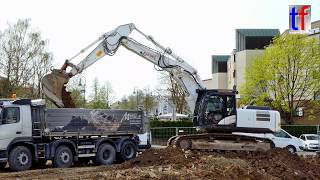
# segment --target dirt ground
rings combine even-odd
[[[181,179],[320,179],[320,157],[308,157],[304,158],[280,149],[276,149],[265,152],[253,152],[255,153],[237,152],[193,152],[189,151],[183,152],[179,150],[170,148],[165,149],[152,149],[145,152],[133,160],[120,164],[109,166],[76,167],[64,169],[54,169],[47,165],[46,169],[31,170],[17,173],[7,170],[0,172],[0,179],[92,179]]]

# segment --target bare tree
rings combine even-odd
[[[2,32],[0,32],[0,56],[1,62],[0,71],[4,72],[6,76],[6,86],[1,96],[9,96],[13,91],[17,92],[18,96],[37,97],[41,97],[40,84],[41,78],[49,71],[52,63],[52,54],[47,51],[48,40],[42,40],[41,33],[32,29],[29,19],[21,20],[20,18],[16,23],[12,24],[9,23],[7,28]]]
[[[190,111],[188,107],[188,105],[185,99],[186,95],[186,94],[182,88],[169,74],[165,73],[163,73],[160,77],[159,82],[160,80],[160,84],[166,89],[158,90],[163,92],[160,94],[166,94],[166,95],[171,102],[176,106],[176,109],[177,113],[189,113]]]

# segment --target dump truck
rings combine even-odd
[[[40,100],[21,99],[14,101],[4,101],[0,102],[0,168],[4,168],[8,164],[11,170],[16,171],[28,170],[33,165],[45,165],[47,160],[51,160],[54,167],[63,168],[69,167],[76,163],[92,163],[100,165],[108,165],[112,164],[116,161],[124,161],[134,158],[139,148],[139,138],[138,134],[143,134],[146,122],[146,118],[143,111],[111,110],[98,110],[75,108],[46,108],[44,100]]]

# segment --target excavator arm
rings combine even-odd
[[[42,84],[43,92],[47,98],[59,107],[70,107],[69,101],[71,98],[69,93],[65,89],[65,84],[67,84],[70,78],[80,73],[94,63],[106,55],[113,56],[121,45],[157,66],[168,72],[184,90],[187,95],[186,99],[191,111],[193,111],[197,100],[197,94],[196,89],[204,89],[202,82],[195,69],[178,56],[172,52],[171,48],[166,48],[154,40],[153,37],[146,35],[136,28],[134,24],[126,24],[118,27],[115,30],[105,33],[92,43],[80,51],[80,52],[70,59],[66,61],[60,69],[55,69],[49,74],[42,79]],[[155,46],[158,50],[151,48],[140,43],[129,37],[129,36],[133,30],[136,30]],[[79,64],[75,65],[70,61],[80,54],[86,52],[91,47],[98,43],[99,43],[90,54],[85,57]],[[72,67],[70,71],[66,71],[68,67]]]

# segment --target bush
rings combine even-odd
[[[160,127],[193,127],[193,124],[191,120],[187,120],[175,121],[165,121],[153,120],[151,121],[150,122],[150,126],[151,128]]]

